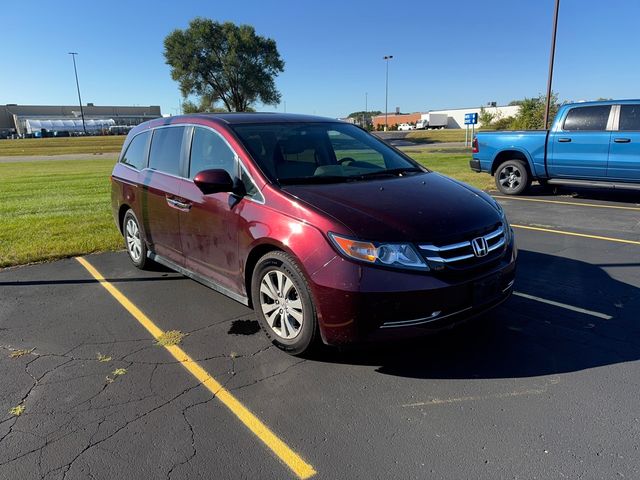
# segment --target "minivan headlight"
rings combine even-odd
[[[329,233],[329,237],[340,252],[348,257],[368,263],[399,268],[408,268],[426,270],[430,269],[412,244],[406,243],[380,243],[357,240],[332,233]]]
[[[510,225],[505,212],[502,206],[498,202],[498,201],[494,199],[495,205],[500,215],[502,221],[505,234],[505,239],[508,245],[513,239],[513,232]]]

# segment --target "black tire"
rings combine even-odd
[[[128,209],[123,219],[122,230],[128,255],[133,264],[140,269],[146,269],[150,266],[152,262],[147,256],[147,248],[143,231],[137,218],[132,209]]]
[[[260,258],[253,272],[251,287],[252,303],[262,329],[275,346],[293,355],[301,355],[310,352],[317,342],[318,336],[318,325],[316,309],[311,296],[309,285],[301,269],[293,256],[281,251],[273,251]],[[293,285],[295,292],[284,282],[278,272],[282,273]],[[303,321],[298,321],[301,312]],[[263,280],[266,288],[269,294],[263,288]],[[269,280],[274,290],[269,288]],[[287,338],[287,334],[295,336]],[[271,322],[266,318],[270,316]],[[287,291],[283,291],[287,285]]]
[[[506,195],[518,195],[523,193],[528,189],[531,184],[531,178],[525,165],[521,160],[508,160],[499,165],[495,172],[495,182],[497,187],[500,192]]]

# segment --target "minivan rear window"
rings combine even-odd
[[[596,106],[580,107],[570,109],[564,122],[563,130],[567,131],[602,131],[606,130],[608,120],[611,107],[610,105],[600,105]]]
[[[146,157],[148,141],[151,132],[147,131],[139,134],[133,138],[121,160],[121,162],[137,169],[141,170],[145,168],[147,159]]]
[[[173,175],[180,176],[180,161],[182,149],[182,143],[185,127],[168,127],[166,128],[159,128],[154,131],[151,144],[149,164],[149,168]]]

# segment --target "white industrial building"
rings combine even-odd
[[[465,128],[465,114],[474,113],[480,115],[481,107],[473,107],[469,108],[450,109],[442,110],[429,110],[429,113],[438,114],[446,114],[448,118],[447,128],[454,129],[458,129]],[[482,107],[488,112],[494,114],[494,121],[498,119],[514,116],[519,112],[520,106],[517,105],[513,106],[488,106]],[[476,129],[482,126],[479,119],[475,127]]]

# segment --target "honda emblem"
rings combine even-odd
[[[471,243],[474,255],[477,257],[484,257],[489,253],[489,249],[487,241],[484,237],[479,237],[472,240]]]

